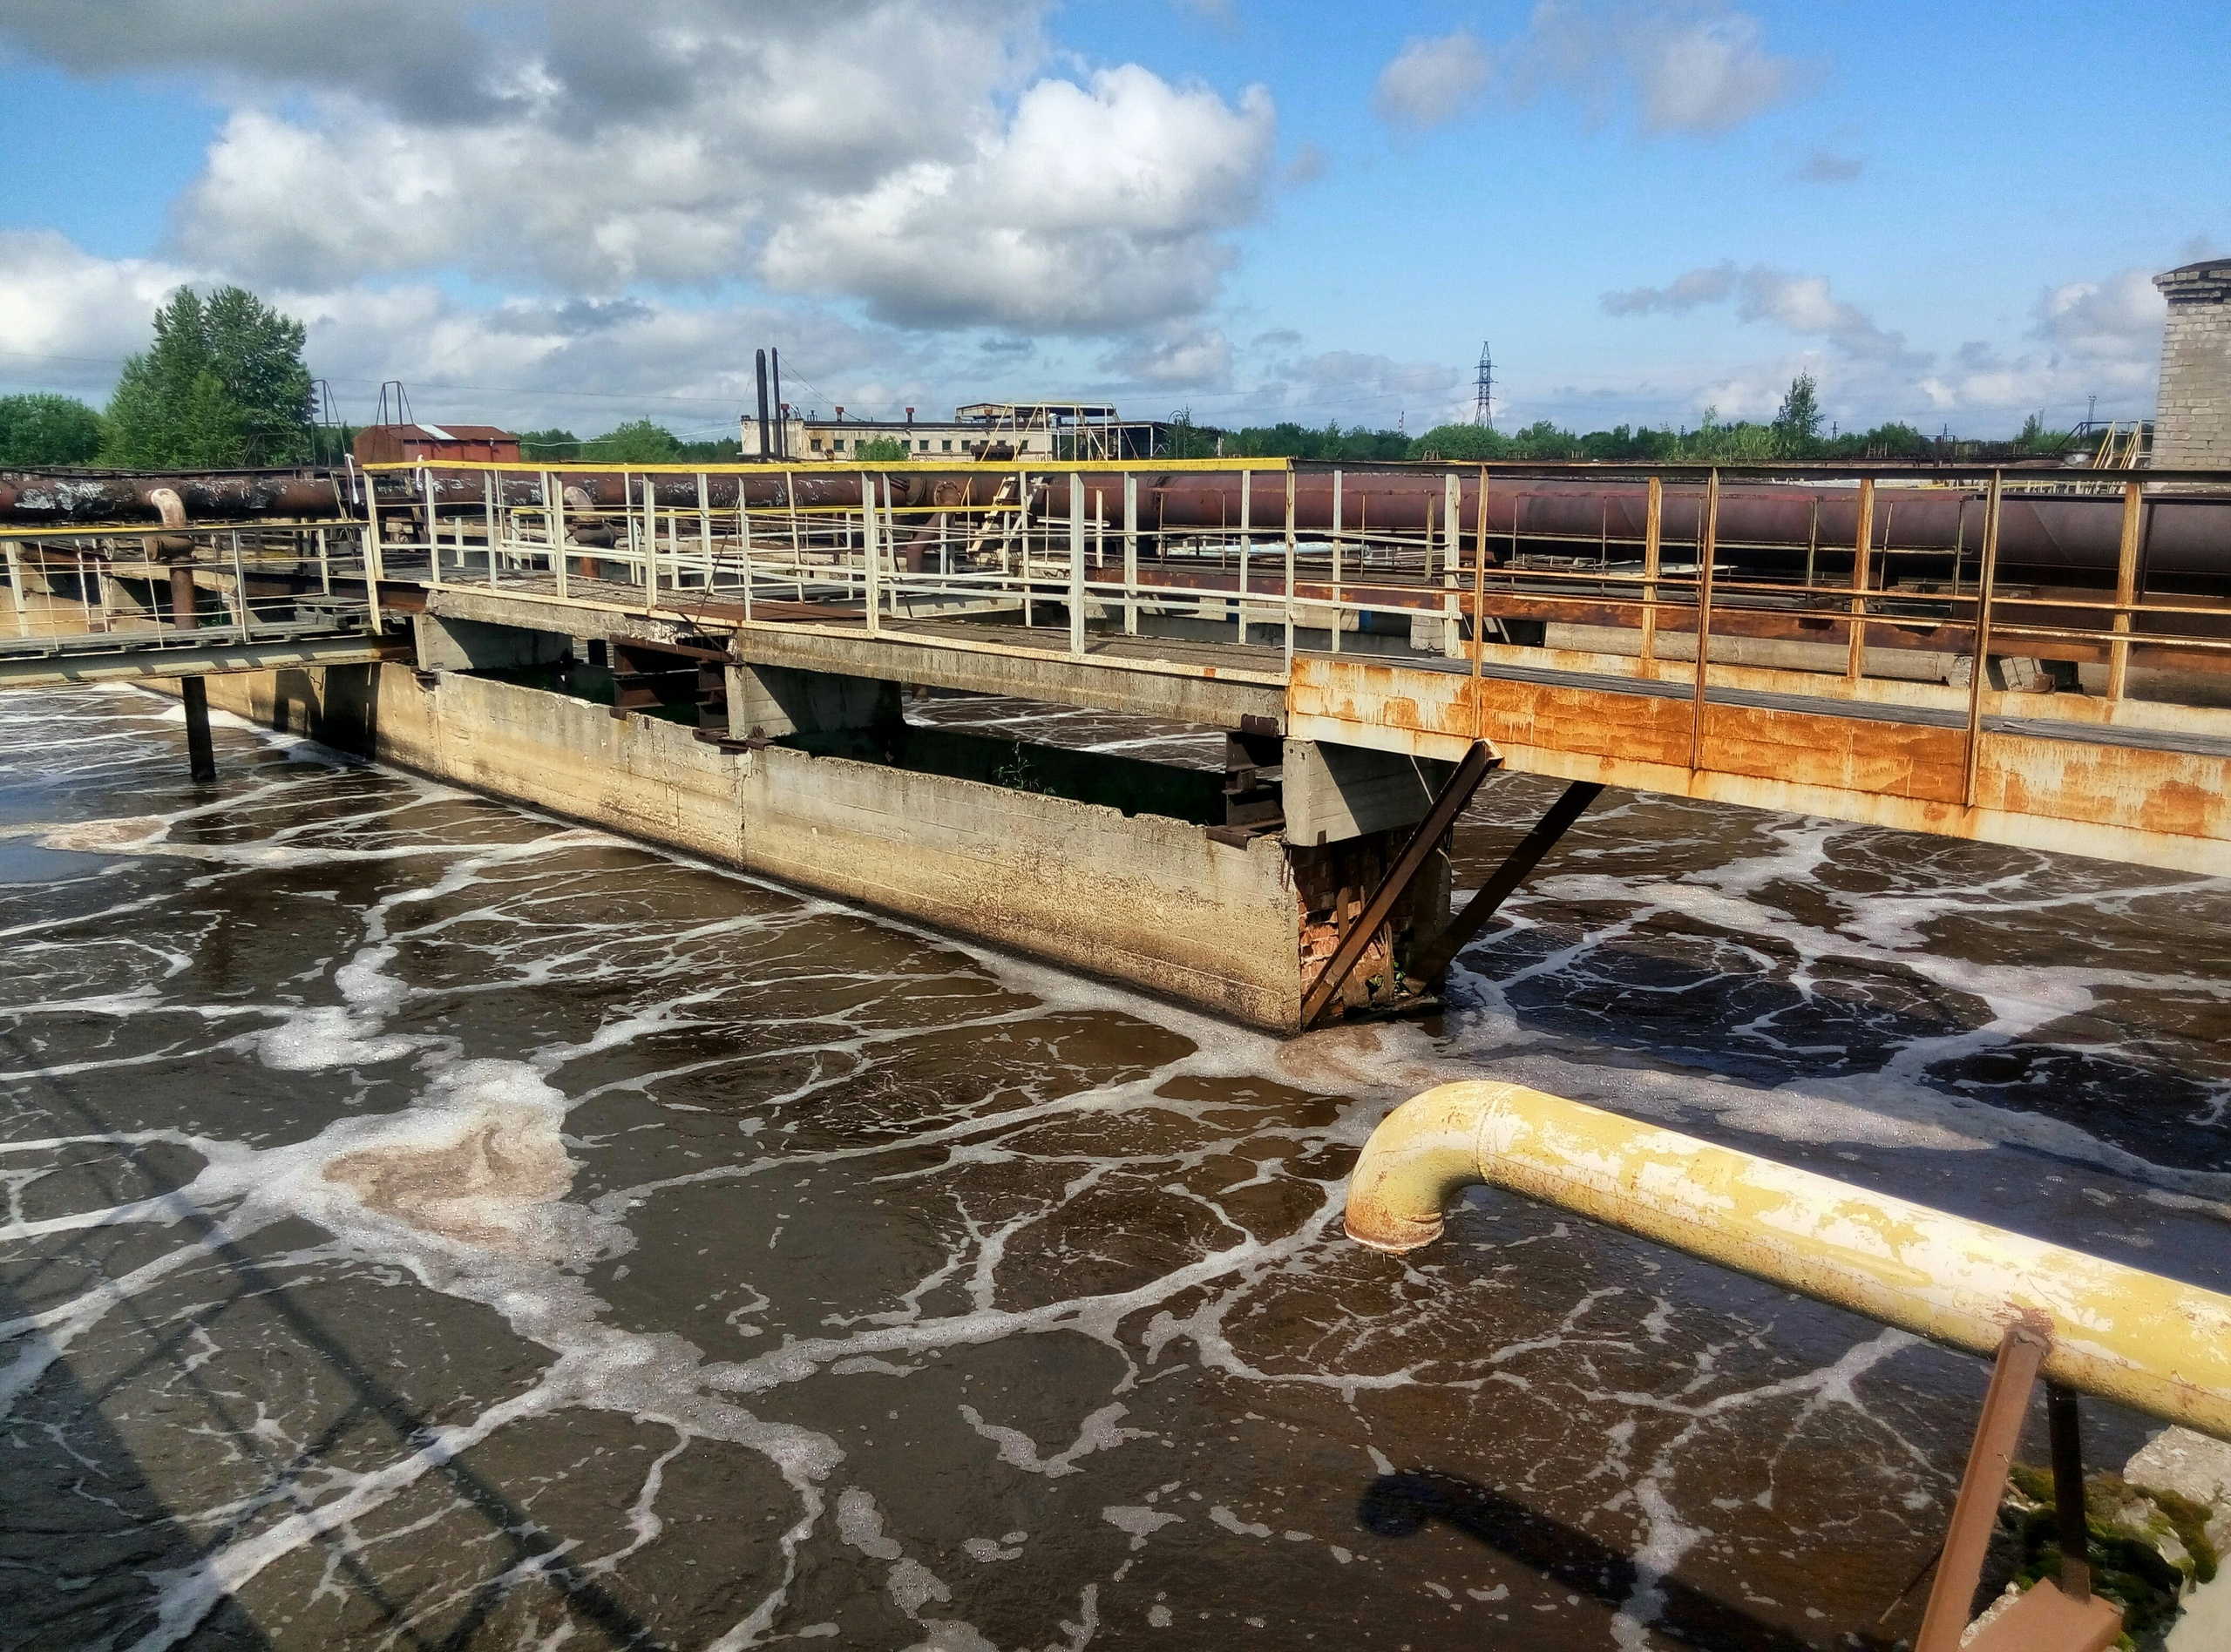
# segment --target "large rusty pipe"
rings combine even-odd
[[[1479,1080],[1443,1085],[1404,1102],[1373,1131],[1353,1171],[1346,1211],[1346,1233],[1371,1249],[1402,1254],[1439,1237],[1448,1202],[1467,1185],[1493,1185],[1541,1200],[1972,1354],[1992,1356],[2011,1324],[2025,1321],[2051,1334],[2046,1377],[2231,1442],[2231,1297],[1518,1086]]]
[[[0,472],[0,522],[119,522],[155,516],[149,495],[159,487],[176,490],[195,519],[320,518],[349,514],[334,473],[304,471],[166,476]],[[1487,491],[1489,553],[1610,544],[1639,547],[1647,531],[1648,477],[1624,474],[1493,477]],[[1725,561],[1801,559],[1810,546],[1829,559],[1848,554],[1857,531],[1859,490],[1848,483],[1737,481],[1722,485],[1718,538]],[[2120,559],[2123,502],[2114,495],[2009,496],[2002,504],[1998,557],[2007,577],[2112,581]],[[2145,504],[2144,575],[2148,581],[2192,581],[2231,589],[2231,492],[2150,495]],[[1351,470],[1342,477],[1346,525],[1415,535],[1431,520],[1445,533],[1446,471],[1458,475],[1458,527],[1468,546],[1479,540],[1480,472],[1475,466],[1439,470]],[[1978,553],[1985,505],[1980,488],[1890,485],[1877,488],[1873,538],[1878,545],[1955,559]],[[858,506],[858,472],[850,466],[812,464],[707,467],[708,499],[714,509]],[[1137,472],[1142,526],[1190,533],[1237,529],[1242,484],[1236,469]],[[933,511],[959,486],[971,504],[990,504],[1001,473],[908,471],[889,472],[892,506],[900,512]],[[1675,476],[1663,487],[1661,538],[1672,559],[1696,543],[1704,487],[1699,478]],[[1332,472],[1314,468],[1294,474],[1296,529],[1314,536],[1332,525]],[[634,472],[636,498],[628,498],[629,472],[567,471],[563,480],[598,510],[617,511],[638,502],[645,472]],[[478,513],[485,504],[480,473],[432,467],[436,507]],[[498,501],[516,507],[540,505],[540,471],[525,465],[499,476]],[[698,503],[695,471],[651,477],[659,504],[688,510]],[[374,473],[376,484],[399,506],[423,502],[416,468]],[[1086,498],[1100,497],[1111,519],[1124,492],[1121,473],[1086,472]],[[1054,506],[1052,471],[1031,470],[1033,517]],[[2090,478],[2036,472],[2035,478],[2056,483]]]

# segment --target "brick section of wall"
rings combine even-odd
[[[2152,463],[2155,468],[2231,468],[2231,262],[2207,261],[2157,275],[2154,282],[2168,300]]]

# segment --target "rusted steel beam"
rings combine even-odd
[[[1300,1028],[1306,1031],[1324,1012],[1402,895],[1425,865],[1427,858],[1471,798],[1482,780],[1500,762],[1486,741],[1475,741],[1366,903],[1359,917],[1350,924],[1332,957],[1305,994],[1299,1017]]]
[[[1967,1625],[1988,1547],[2038,1374],[2051,1346],[2051,1332],[2037,1325],[2017,1323],[2008,1327],[2001,1343],[1939,1558],[1936,1575],[1915,1645],[1915,1652],[1957,1652]]]
[[[1590,782],[1571,782],[1534,828],[1521,840],[1495,872],[1441,931],[1414,958],[1409,971],[1413,979],[1427,985],[1438,979],[1461,949],[1468,944],[1604,789],[1601,784]]]

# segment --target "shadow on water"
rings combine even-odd
[[[1358,1523],[1376,1535],[1407,1539],[1436,1520],[1584,1597],[1614,1608],[1629,1601],[1642,1574],[1636,1561],[1586,1534],[1473,1481],[1436,1470],[1406,1470],[1377,1477],[1367,1485],[1358,1505]],[[1657,1584],[1664,1603],[1650,1626],[1654,1633],[1711,1652],[1813,1652],[1813,1643],[1672,1576]],[[1841,1644],[1860,1652],[1890,1643],[1847,1637]]]
[[[155,1626],[159,1585],[286,1515],[315,1509],[321,1469],[367,1447],[387,1461],[426,1448],[437,1425],[419,1405],[378,1377],[348,1344],[345,1329],[306,1309],[289,1280],[201,1211],[190,1211],[163,1232],[165,1248],[202,1247],[218,1287],[199,1276],[185,1311],[126,1290],[103,1322],[123,1321],[124,1337],[83,1336],[0,1416],[7,1499],[0,1523],[0,1603],[10,1650],[129,1645]],[[329,1574],[346,1581],[389,1644],[418,1652],[456,1652],[479,1641],[517,1581],[528,1577],[560,1595],[575,1628],[593,1628],[613,1647],[653,1642],[654,1629],[565,1554],[573,1546],[465,1461],[447,1457],[429,1467],[459,1506],[478,1516],[501,1557],[481,1582],[442,1603],[439,1622],[426,1622],[367,1565],[344,1527],[319,1534]],[[214,1362],[213,1350],[241,1315],[264,1315],[284,1332],[288,1351],[340,1380],[342,1398],[315,1431],[290,1446],[266,1426],[263,1384]],[[111,1138],[112,1157],[70,1167],[95,1209],[114,1208],[186,1179],[148,1148],[116,1140],[114,1127],[84,1095],[44,1076],[13,1039],[0,1034],[0,1050],[44,1093],[39,1100],[58,1130]],[[119,1229],[97,1225],[0,1278],[0,1323],[20,1325],[83,1292],[98,1292],[149,1258],[144,1233],[118,1243]],[[180,1432],[207,1432],[227,1442],[241,1474],[207,1498],[212,1513],[181,1513],[182,1497],[159,1486]],[[178,1623],[175,1639],[199,1646],[255,1649],[273,1644],[234,1598],[225,1594],[198,1623]],[[36,1357],[42,1331],[28,1329],[13,1342],[16,1358]],[[134,1419],[157,1426],[135,1442],[119,1424]],[[240,1340],[254,1345],[268,1325],[252,1325]]]

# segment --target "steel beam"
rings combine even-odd
[[[1430,985],[1444,972],[1458,951],[1466,945],[1604,789],[1599,782],[1571,782],[1534,828],[1514,848],[1501,866],[1414,959],[1409,972],[1414,980]]]

